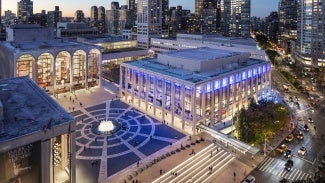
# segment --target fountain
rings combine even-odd
[[[110,120],[103,120],[101,121],[92,127],[92,130],[95,134],[100,135],[109,135],[114,133],[120,129],[121,128],[120,124],[116,121]]]

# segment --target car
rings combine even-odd
[[[284,153],[288,148],[285,144],[283,144],[276,149],[279,153]]]
[[[302,140],[304,139],[304,136],[302,132],[300,131],[298,135],[297,134],[297,139]]]
[[[293,162],[290,158],[285,164],[285,168],[284,169],[288,171],[291,171],[293,166]]]
[[[304,127],[304,131],[309,132],[309,128],[307,124],[305,124]]]
[[[306,155],[307,152],[307,148],[303,146],[298,150],[298,155],[302,155],[302,156]]]
[[[242,183],[255,183],[255,177],[251,175],[248,176],[244,179]]]
[[[290,142],[294,139],[294,135],[292,134],[288,135],[285,139],[286,141]]]
[[[292,151],[288,149],[284,152],[284,157],[289,158],[293,157],[292,156]]]
[[[321,160],[321,164],[325,164],[325,156],[322,156]]]

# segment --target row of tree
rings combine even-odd
[[[243,109],[236,113],[233,119],[236,129],[233,135],[240,140],[250,144],[258,145],[264,142],[265,138],[273,138],[282,130],[289,128],[290,120],[290,114],[286,106],[280,103],[276,104],[272,102],[261,101],[260,100],[258,104],[254,99],[252,99],[248,108],[247,109]]]

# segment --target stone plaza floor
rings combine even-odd
[[[60,104],[75,117],[77,127],[76,136],[76,182],[81,183],[94,183],[98,182],[103,183],[114,183],[138,181],[142,183],[147,182],[151,182],[160,177],[160,171],[166,172],[190,158],[190,151],[198,152],[211,144],[213,139],[208,135],[203,133],[193,137],[189,141],[189,136],[141,112],[120,101],[118,97],[118,88],[113,85],[106,86],[102,88],[97,87],[86,90],[82,90],[78,91],[74,94],[60,94],[56,100]],[[223,182],[240,182],[253,168],[257,162],[242,162],[243,159],[230,164],[226,169],[221,170],[217,177]],[[121,125],[121,129],[110,135],[96,135],[92,130],[99,122],[106,119],[111,120],[118,120]],[[236,180],[228,179],[234,170],[245,172],[238,175]],[[205,141],[198,144],[196,142],[204,137]],[[187,148],[181,149],[182,146]]]

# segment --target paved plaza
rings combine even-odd
[[[206,148],[212,145],[212,137],[204,133],[191,137],[174,129],[167,125],[139,111],[120,101],[117,95],[117,88],[112,85],[104,88],[94,88],[87,90],[82,90],[78,91],[74,94],[60,94],[56,100],[74,116],[77,123],[76,140],[76,151],[77,183],[114,182],[151,182],[168,173],[174,170],[179,170],[178,165],[193,157],[192,151],[197,152],[196,158],[190,161],[201,161],[202,158],[209,157],[210,151],[215,151],[215,147]],[[234,161],[234,158],[238,159],[238,155],[234,153],[227,153],[230,149],[220,150],[229,158],[224,160],[229,165],[217,167],[217,161],[212,161],[205,166],[215,165],[215,171],[208,180],[216,181],[215,177],[224,182],[240,182],[252,169],[255,162],[248,162]],[[107,135],[97,135],[91,129],[103,120],[109,120],[118,121],[121,128],[115,133]],[[239,172],[236,180],[229,179],[234,170]],[[205,171],[201,174],[205,177]],[[203,157],[199,154],[205,154]],[[187,181],[191,179],[186,177]],[[185,164],[182,166],[189,166]]]

